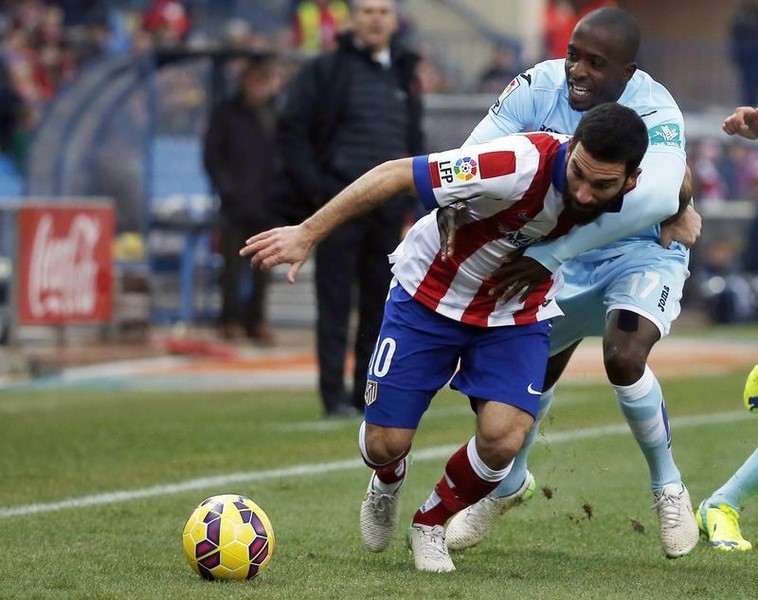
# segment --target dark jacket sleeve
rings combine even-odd
[[[227,125],[226,108],[223,104],[218,106],[212,111],[203,140],[203,164],[216,191],[222,196],[233,194],[235,189],[235,178],[229,167],[230,163],[227,159],[225,141],[230,133]]]
[[[333,67],[333,56],[325,56],[314,60],[303,67],[288,88],[282,112],[278,124],[279,145],[284,159],[284,175],[290,179],[296,192],[303,195],[308,203],[314,208],[321,206],[343,188],[346,184],[328,170],[326,151],[329,124],[326,122],[330,107],[324,107],[324,98],[331,97],[329,74]]]
[[[420,59],[417,55],[411,54],[403,65],[403,74],[404,86],[406,90],[408,99],[408,147],[411,155],[420,155],[426,152],[425,134],[423,128],[423,103],[421,83],[417,74],[417,67]]]

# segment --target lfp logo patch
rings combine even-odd
[[[468,181],[475,177],[478,171],[477,164],[473,158],[469,157],[465,157],[457,160],[453,168],[454,174],[459,180]]]
[[[683,147],[681,130],[678,124],[674,123],[657,125],[648,130],[651,145],[661,145]]]

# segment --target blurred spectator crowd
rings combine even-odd
[[[335,34],[347,22],[347,6],[344,2],[323,0],[261,2],[278,8],[272,12],[281,16],[277,27],[266,22],[262,29],[256,29],[254,19],[238,17],[235,0],[0,0],[0,155],[12,162],[18,173],[23,174],[25,152],[31,133],[56,91],[90,63],[106,56],[145,53],[155,48],[186,47],[222,47],[253,50],[267,50],[284,54],[294,49],[310,54],[330,48]]]
[[[262,0],[253,3],[236,0],[0,0],[0,153],[11,162],[17,173],[23,174],[26,151],[33,130],[56,91],[87,65],[103,57],[145,53],[155,48],[178,47],[200,48],[217,47],[271,52],[294,59],[284,76],[291,75],[302,59],[333,48],[336,34],[349,23],[349,9],[346,0]],[[492,53],[473,82],[463,86],[432,52],[423,52],[415,24],[404,9],[407,0],[398,0],[400,27],[398,34],[406,44],[423,56],[417,70],[424,93],[468,92],[498,94],[524,67],[518,43],[506,37],[491,40]],[[544,59],[562,54],[570,32],[580,16],[599,6],[615,2],[551,0],[546,6],[544,17]]]
[[[334,47],[335,36],[349,21],[348,3],[341,0],[111,0],[0,0],[0,163],[6,164],[23,178],[27,150],[35,128],[56,92],[90,64],[106,57],[143,54],[157,48],[221,48],[268,52],[284,58],[284,82],[293,74],[303,59]],[[722,137],[690,140],[687,152],[699,205],[725,205],[737,199],[758,203],[758,144]],[[423,93],[469,92],[496,95],[524,68],[519,44],[505,36],[491,40],[491,54],[472,82],[464,85],[446,67],[444,59],[423,47],[421,34],[405,9],[408,0],[398,0],[400,23],[399,37],[422,56],[418,71]],[[600,6],[617,4],[607,0],[551,0],[546,3],[543,18],[542,58],[563,57],[571,30],[582,15]],[[748,266],[746,260],[736,260],[724,247],[708,248],[706,255],[713,272]],[[754,39],[758,26],[745,33],[748,24],[758,24],[755,2],[746,3],[755,19],[735,14],[734,48],[744,48],[744,38]],[[166,88],[169,96],[178,94],[188,86],[177,85],[176,77]],[[738,255],[750,257],[758,252],[753,248],[732,248]],[[758,310],[754,305],[742,313],[754,315]],[[185,111],[168,111],[170,115],[193,114]],[[168,116],[162,126],[169,128],[172,119]],[[735,62],[741,56],[735,49]],[[755,60],[746,61],[754,68]]]
[[[712,206],[735,200],[746,200],[758,202],[758,146],[754,143],[731,139],[704,138],[689,143],[687,149],[688,162],[693,174],[694,194],[700,206],[705,205]]]
[[[140,54],[157,47],[222,47],[274,52],[283,56],[302,58],[333,48],[336,33],[347,25],[349,18],[348,6],[344,0],[268,0],[253,4],[265,5],[274,19],[264,20],[240,10],[243,3],[229,0],[0,0],[0,152],[10,159],[18,172],[23,173],[25,152],[32,131],[55,92],[89,63],[102,57],[131,53]],[[701,140],[690,145],[689,154],[699,202],[719,202],[734,199],[756,199],[758,192],[758,150],[749,145],[719,140]],[[477,77],[474,89],[463,90],[433,57],[425,56],[418,68],[421,84],[425,93],[460,91],[496,94],[524,68],[518,46],[507,39],[493,40],[491,57]],[[577,2],[549,0],[543,16],[544,58],[563,56],[570,32],[580,17],[598,6],[616,4],[608,0]],[[400,35],[423,56],[415,25],[402,11],[404,3],[400,2],[401,26]]]

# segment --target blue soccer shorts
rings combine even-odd
[[[589,261],[579,258],[566,262],[562,268],[565,285],[555,297],[565,316],[554,318],[551,333],[551,355],[558,353],[582,338],[603,335],[608,312],[615,310],[628,310],[648,319],[658,327],[662,338],[669,334],[671,325],[681,312],[680,302],[685,281],[689,275],[688,266],[689,252],[683,245],[676,242],[666,249],[654,242],[640,242],[629,243],[628,251],[608,260]]]
[[[412,298],[401,286],[395,285],[390,291],[385,307],[384,319],[367,374],[365,421],[369,423],[389,427],[416,429],[435,394],[449,382],[453,388],[472,398],[501,402],[522,409],[535,417],[543,384],[549,349],[549,322],[542,322],[526,325],[485,328],[468,325],[437,314]]]

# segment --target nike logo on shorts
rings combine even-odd
[[[532,385],[532,383],[530,383],[527,388],[527,392],[531,395],[541,395],[542,393],[543,392],[534,389]]]

